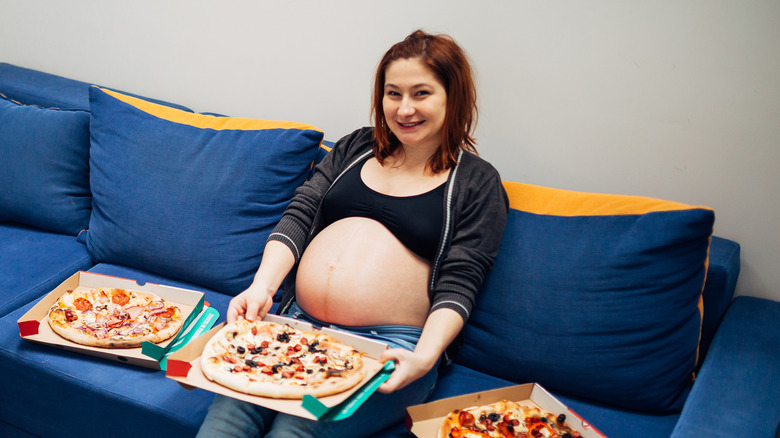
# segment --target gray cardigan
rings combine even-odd
[[[446,183],[444,219],[439,247],[433,262],[429,290],[432,311],[441,308],[451,308],[467,320],[474,306],[478,291],[498,252],[506,221],[509,203],[498,172],[492,165],[473,154],[462,151]],[[367,154],[371,154],[374,141],[372,127],[357,130],[338,141],[322,161],[317,165],[311,178],[299,188],[279,223],[271,234],[268,240],[277,240],[287,245],[295,255],[296,264],[285,280],[279,313],[287,311],[295,296],[295,280],[298,263],[308,244],[323,228],[320,205],[322,199],[330,188],[343,173]]]

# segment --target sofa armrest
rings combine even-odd
[[[740,271],[740,246],[736,242],[716,236],[712,236],[709,253],[709,265],[706,282],[703,290],[704,312],[702,323],[699,354],[700,362],[705,358],[714,335],[726,311],[734,296],[737,281]]]
[[[734,299],[717,331],[702,367],[681,414],[672,437],[730,437],[743,436],[771,438],[775,436],[780,418],[780,331],[780,302],[753,297],[741,296]]]

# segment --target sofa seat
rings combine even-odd
[[[0,317],[1,317],[46,294],[68,277],[79,270],[89,269],[93,264],[85,246],[73,236],[48,232],[27,226],[11,223],[1,223],[0,228],[0,264],[3,268],[0,272]]]
[[[35,435],[64,437],[109,435],[114,437],[161,436],[194,436],[213,398],[213,393],[198,389],[186,390],[174,381],[166,378],[164,372],[93,357],[23,340],[19,335],[17,320],[36,303],[30,303],[0,318],[0,404],[0,436],[15,436],[21,433],[7,424],[25,424],[28,432]],[[117,265],[97,264],[89,272],[197,290],[205,292],[205,300],[223,313],[231,297],[186,283],[175,281]],[[75,411],[89,413],[88,421],[74,422],[71,417]],[[80,409],[60,409],[63,402]]]

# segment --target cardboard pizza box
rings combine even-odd
[[[491,404],[503,400],[509,400],[537,407],[550,412],[556,415],[565,414],[567,425],[581,433],[584,438],[606,438],[602,434],[539,385],[534,383],[529,383],[443,399],[407,408],[407,426],[414,435],[419,438],[438,438],[440,426],[447,415],[454,409],[462,409]]]
[[[85,354],[154,369],[164,369],[166,355],[173,345],[180,346],[192,333],[191,328],[198,322],[211,320],[211,326],[216,320],[213,308],[204,313],[204,293],[195,291],[150,283],[140,284],[133,280],[80,271],[73,275],[40,300],[17,321],[21,337],[27,340]],[[181,308],[184,324],[177,334],[170,339],[158,344],[147,342],[141,347],[133,348],[103,348],[81,345],[63,338],[53,331],[48,323],[48,312],[52,305],[68,290],[75,291],[93,288],[119,288],[153,293]],[[207,314],[209,318],[199,318]]]
[[[325,333],[365,354],[363,358],[366,374],[362,382],[349,390],[344,392],[319,398],[306,395],[301,399],[277,399],[246,394],[225,387],[206,378],[200,366],[200,356],[206,344],[226,323],[222,323],[176,352],[169,357],[166,377],[171,378],[187,389],[199,388],[296,416],[323,421],[333,421],[346,418],[353,414],[381,383],[387,380],[394,367],[392,361],[382,365],[378,360],[382,353],[388,348],[386,344],[363,337],[324,327],[317,330],[309,323],[286,317],[268,314],[262,320],[291,326],[301,330]]]

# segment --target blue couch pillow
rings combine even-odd
[[[202,285],[225,293],[236,294],[249,285],[259,264],[267,236],[284,211],[296,188],[303,182],[317,153],[323,132],[306,124],[213,116],[186,112],[109,90],[94,87],[90,89],[91,119],[91,185],[94,199],[93,210],[86,239],[89,254],[97,261],[119,264]]]
[[[91,196],[89,184],[89,115],[86,111],[52,109],[20,104],[4,98],[0,93],[0,221],[11,221],[21,223],[57,233],[76,235],[88,225],[91,208]]]
[[[641,197],[583,193],[505,182],[510,199],[510,211],[502,245],[494,267],[486,279],[472,315],[464,331],[464,345],[455,361],[483,372],[516,382],[537,382],[554,390],[629,409],[651,412],[678,411],[682,407],[696,362],[702,317],[701,296],[707,270],[708,250],[715,217],[712,209]]]

